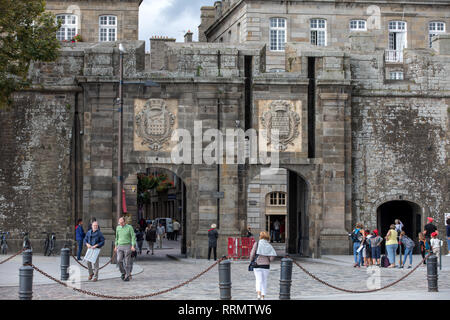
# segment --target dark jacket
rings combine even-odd
[[[157,235],[156,233],[156,229],[154,228],[150,228],[152,229],[147,229],[146,234],[146,241],[152,242],[156,242]]]
[[[215,229],[209,229],[208,232],[208,243],[209,247],[216,247],[217,245],[218,231]]]
[[[85,237],[85,234],[83,229],[81,225],[78,225],[76,228],[76,241],[83,241]]]
[[[92,229],[87,232],[87,233],[84,240],[84,244],[89,243],[91,246],[98,245],[97,248],[101,248],[104,244],[105,243],[105,239],[103,235],[100,230],[98,230],[95,232],[94,233]]]

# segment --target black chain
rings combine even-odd
[[[0,264],[2,264],[12,259],[23,252],[24,250],[25,252],[26,248],[24,248],[18,252],[10,257],[0,262]]]
[[[292,262],[295,264],[303,271],[311,277],[321,283],[325,285],[340,291],[351,293],[369,293],[379,291],[385,289],[394,285],[398,283],[406,278],[416,270],[430,255],[429,253],[418,265],[405,275],[396,281],[389,284],[381,288],[369,290],[359,291],[355,290],[351,290],[337,287],[326,282],[326,281],[322,280],[308,271],[295,261]]]
[[[116,254],[116,252],[114,252],[112,257],[111,258],[106,264],[99,268],[99,270],[101,270],[111,263],[113,259]],[[88,267],[84,265],[80,262],[78,260],[72,253],[71,256],[81,267],[82,267],[86,269],[88,269]]]
[[[72,288],[73,290],[84,294],[101,298],[112,299],[127,300],[131,300],[142,299],[152,297],[166,293],[170,292],[188,284],[193,281],[205,274],[222,261],[226,258],[222,258],[205,270],[192,278],[174,287],[161,291],[150,294],[138,296],[129,296],[125,297],[121,296],[113,296],[100,294],[80,289],[68,285],[68,284],[53,277],[41,270],[32,264],[29,265],[35,270],[50,279],[65,287]]]

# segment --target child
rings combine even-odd
[[[440,250],[442,243],[442,241],[437,238],[437,232],[433,232],[431,235],[431,239],[432,238],[430,241],[432,252],[436,255],[438,259],[437,262],[439,266],[440,263]]]
[[[420,253],[421,253],[423,259],[425,258],[426,252],[426,240],[422,232],[419,232],[418,236],[419,240]],[[424,260],[423,264],[426,264],[426,260]]]
[[[409,258],[410,262],[408,268],[411,268],[412,266],[412,251],[415,245],[414,241],[409,238],[405,233],[403,230],[400,235],[400,238],[405,248],[403,263],[403,265],[401,260],[400,262],[400,268],[403,268],[406,262],[406,260],[409,254]]]
[[[374,265],[380,266],[381,248],[381,243],[384,239],[378,235],[378,230],[376,229],[374,230],[373,230],[371,234],[372,236],[369,241],[370,241],[371,247],[371,254],[372,260]]]

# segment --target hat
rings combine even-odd
[[[212,229],[213,227],[213,229],[217,227],[217,225],[216,224],[212,224],[211,227]]]
[[[431,217],[427,217],[427,219],[430,223],[434,221],[435,220]]]
[[[378,231],[379,230],[375,229],[373,231],[374,234],[378,235]]]
[[[431,233],[432,238],[433,237],[436,237],[438,235],[437,232],[435,232]]]

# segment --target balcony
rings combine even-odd
[[[401,50],[385,50],[385,61],[389,63],[403,63],[403,51]]]

